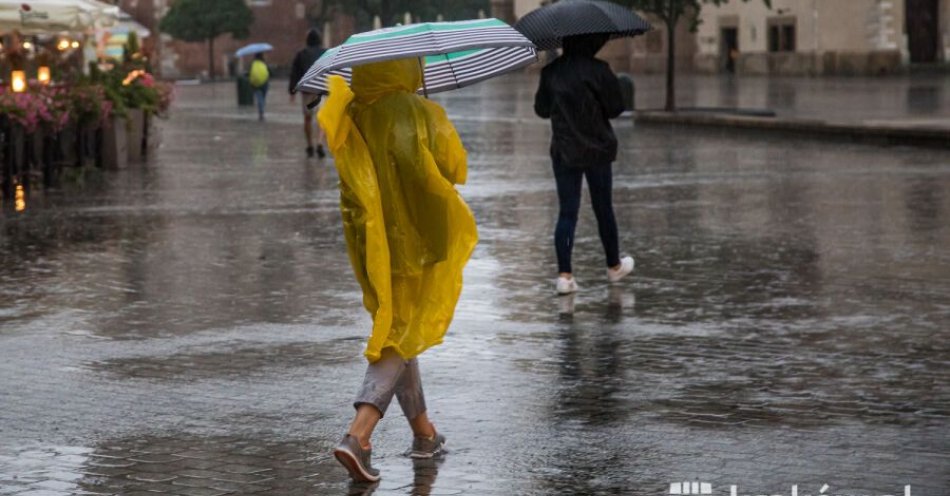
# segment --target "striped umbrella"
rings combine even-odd
[[[594,34],[606,34],[613,38],[640,35],[652,29],[651,25],[629,9],[615,3],[595,0],[562,0],[553,4],[536,9],[525,15],[515,24],[515,28],[536,44],[539,49],[547,50],[560,48],[564,37]]]
[[[326,77],[332,74],[339,75],[350,81],[351,67],[376,62],[413,57],[425,58],[424,89],[425,93],[451,90],[479,82],[533,63],[537,60],[535,47],[529,40],[505,23],[496,19],[447,22],[432,22],[387,28],[356,34],[348,38],[343,44],[328,51],[314,63],[295,88],[302,92],[323,94],[327,93]]]

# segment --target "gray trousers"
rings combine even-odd
[[[395,394],[407,419],[411,420],[426,412],[426,408],[417,359],[406,361],[391,348],[385,348],[381,354],[381,358],[368,366],[363,383],[354,403],[354,407],[358,408],[362,404],[368,404],[377,408],[382,416],[384,416]]]

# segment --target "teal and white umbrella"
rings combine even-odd
[[[343,44],[328,51],[314,63],[295,88],[299,91],[320,94],[328,93],[326,79],[329,75],[339,75],[350,81],[351,67],[371,63],[412,57],[425,59],[424,91],[432,93],[460,88],[529,65],[537,60],[536,50],[533,43],[507,24],[497,19],[480,19],[467,21],[422,23],[375,30],[352,35]]]

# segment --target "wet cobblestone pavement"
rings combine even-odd
[[[950,152],[744,136],[734,133],[634,129],[628,121],[617,122],[622,149],[615,171],[615,198],[623,250],[637,257],[636,278],[620,287],[607,287],[592,212],[583,209],[575,252],[581,291],[574,299],[553,296],[554,255],[550,245],[557,205],[547,155],[548,125],[531,116],[532,86],[506,78],[435,98],[446,105],[470,152],[470,183],[461,189],[479,221],[481,241],[468,268],[459,310],[445,343],[420,358],[432,416],[450,443],[444,459],[416,464],[402,456],[410,432],[397,413],[382,421],[373,451],[384,479],[375,486],[352,485],[329,454],[351,418],[350,402],[365,369],[360,353],[369,322],[345,257],[332,164],[303,159],[298,110],[274,91],[268,123],[234,107],[231,85],[182,87],[172,120],[162,123],[163,146],[147,167],[71,177],[59,191],[30,194],[23,213],[6,208],[0,217],[0,495],[80,495],[571,494],[667,495],[676,481],[706,481],[716,495],[737,494],[812,495],[893,495],[947,496],[950,487]]]

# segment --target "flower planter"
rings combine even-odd
[[[77,163],[78,159],[77,155],[78,143],[77,144],[78,136],[76,126],[71,125],[63,130],[59,133],[59,138],[57,143],[59,156],[64,164],[72,165]]]
[[[161,144],[162,138],[161,128],[158,124],[159,119],[156,118],[155,114],[146,113],[145,118],[145,124],[144,128],[145,134],[144,139],[143,152],[147,160],[149,157],[154,155]]]
[[[144,109],[129,109],[128,114],[128,133],[127,137],[128,149],[128,163],[139,163],[143,161],[144,157],[145,124],[146,116]]]
[[[112,170],[127,168],[129,155],[128,144],[128,126],[127,119],[113,115],[106,123],[102,130],[103,136],[100,152],[101,163],[103,168]]]

